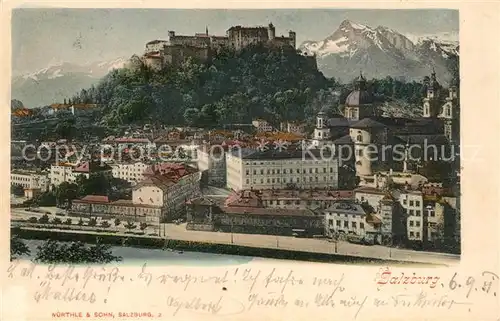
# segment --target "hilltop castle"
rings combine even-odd
[[[154,40],[147,43],[142,59],[144,63],[154,69],[160,69],[167,65],[177,65],[183,62],[189,57],[193,57],[202,61],[209,61],[213,53],[223,48],[231,48],[235,50],[239,50],[251,44],[263,43],[278,46],[285,46],[296,47],[296,33],[290,30],[288,36],[275,37],[275,26],[271,23],[266,27],[262,26],[254,27],[234,26],[228,29],[225,36],[210,35],[207,27],[204,33],[197,33],[193,36],[176,35],[174,30],[168,32],[169,40]]]

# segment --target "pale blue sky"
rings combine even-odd
[[[291,29],[297,32],[297,45],[306,40],[320,40],[334,32],[343,20],[347,19],[374,27],[381,25],[394,29],[402,33],[421,34],[429,34],[445,32],[458,32],[459,24],[458,10],[361,10],[325,9],[241,10],[145,9],[23,9],[14,10],[12,16],[12,58],[14,74],[32,72],[45,67],[52,61],[62,61],[76,63],[92,62],[130,56],[135,53],[142,53],[145,43],[153,39],[167,39],[167,30],[174,30],[179,34],[192,34],[205,31],[205,26],[209,27],[209,33],[224,35],[226,30],[233,25],[267,25],[271,20],[276,27],[276,34],[285,34]],[[74,45],[78,39],[79,45]]]

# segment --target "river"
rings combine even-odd
[[[149,265],[158,265],[209,266],[221,266],[245,264],[251,261],[269,261],[270,259],[231,255],[194,252],[181,252],[173,250],[151,249],[115,246],[111,248],[114,255],[122,257],[122,261],[117,264],[122,265],[135,265],[139,266],[145,263]],[[23,240],[32,253],[28,256],[22,256],[21,259],[30,259],[34,258],[37,252],[37,247],[45,242],[41,240]],[[116,262],[111,263],[116,264]]]

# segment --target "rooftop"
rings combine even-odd
[[[228,207],[224,206],[220,209],[225,213],[230,214],[257,215],[280,216],[295,216],[304,217],[306,216],[313,217],[318,215],[314,211],[307,209],[283,209],[269,208],[247,207]]]

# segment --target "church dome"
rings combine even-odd
[[[355,85],[355,89],[346,97],[345,105],[350,107],[354,107],[371,104],[373,103],[373,97],[366,89],[366,80],[361,74],[356,80]]]

